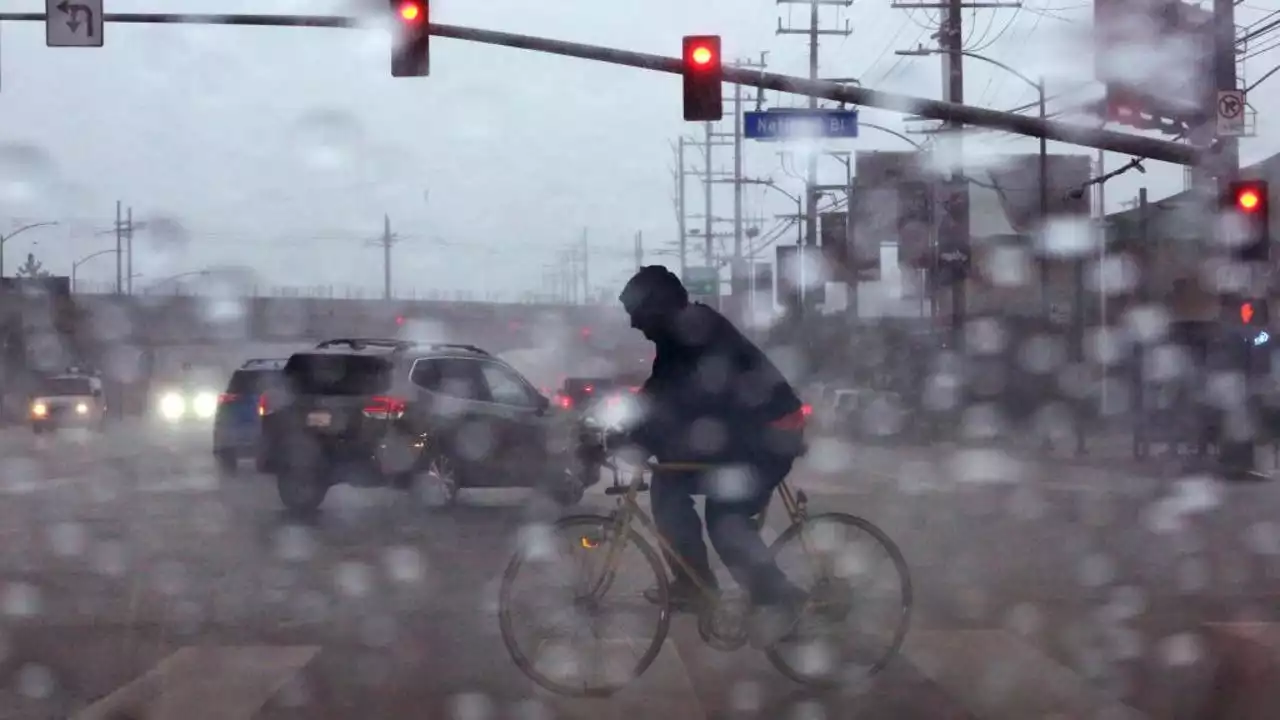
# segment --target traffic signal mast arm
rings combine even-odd
[[[1202,161],[1201,152],[1192,147],[1173,142],[987,109],[833,83],[729,66],[721,69],[725,82],[831,100],[848,104],[876,107],[943,121],[952,121],[1158,160],[1183,165],[1194,165]],[[512,33],[452,25],[430,24],[428,31],[430,35],[500,46],[518,48],[675,74],[683,74],[682,59]],[[147,14],[143,13],[105,13],[104,22],[160,24],[200,24],[363,28],[358,18],[332,16]],[[0,20],[46,21],[46,13],[0,13]]]

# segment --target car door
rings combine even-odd
[[[487,485],[495,470],[495,458],[492,410],[483,381],[475,362],[465,358],[440,357],[420,359],[415,362],[410,375],[411,382],[424,396],[422,407],[423,418],[414,421],[426,433],[436,435],[467,485]]]
[[[544,398],[518,373],[505,364],[491,361],[477,361],[495,417],[495,427],[499,433],[500,451],[498,462],[502,472],[501,486],[526,487],[536,485],[548,473],[548,405]]]

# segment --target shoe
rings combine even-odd
[[[776,604],[762,605],[755,607],[748,621],[748,640],[752,647],[758,650],[764,650],[792,637],[796,634],[807,603],[807,597],[797,596]]]
[[[670,582],[668,586],[668,592],[669,608],[675,612],[694,612],[706,599],[702,591],[690,581],[675,580]],[[643,595],[646,600],[655,605],[659,605],[662,599],[660,589],[657,585],[644,591]]]

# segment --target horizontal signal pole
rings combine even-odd
[[[873,107],[944,121],[952,121],[1029,136],[1183,165],[1199,165],[1207,151],[1179,143],[999,111],[833,83],[726,65],[721,71],[725,82],[845,103]],[[429,35],[522,49],[675,74],[684,73],[681,59],[520,34],[441,24],[430,24]],[[356,18],[338,16],[105,13],[104,22],[117,23],[319,27],[361,29],[367,26]],[[0,13],[0,21],[46,21],[46,13]]]

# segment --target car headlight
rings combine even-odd
[[[216,413],[218,402],[218,396],[210,392],[203,392],[196,395],[192,404],[193,409],[196,415],[203,419],[212,418]]]
[[[84,415],[88,413],[88,408],[87,404],[83,403],[78,403],[75,407],[76,413],[80,415]]]
[[[35,417],[39,418],[47,416],[48,412],[48,408],[46,404],[38,401],[31,406],[31,414]]]
[[[163,417],[168,420],[175,420],[180,419],[186,410],[186,404],[183,398],[177,393],[171,392],[163,395],[160,400],[159,407],[160,412]]]

